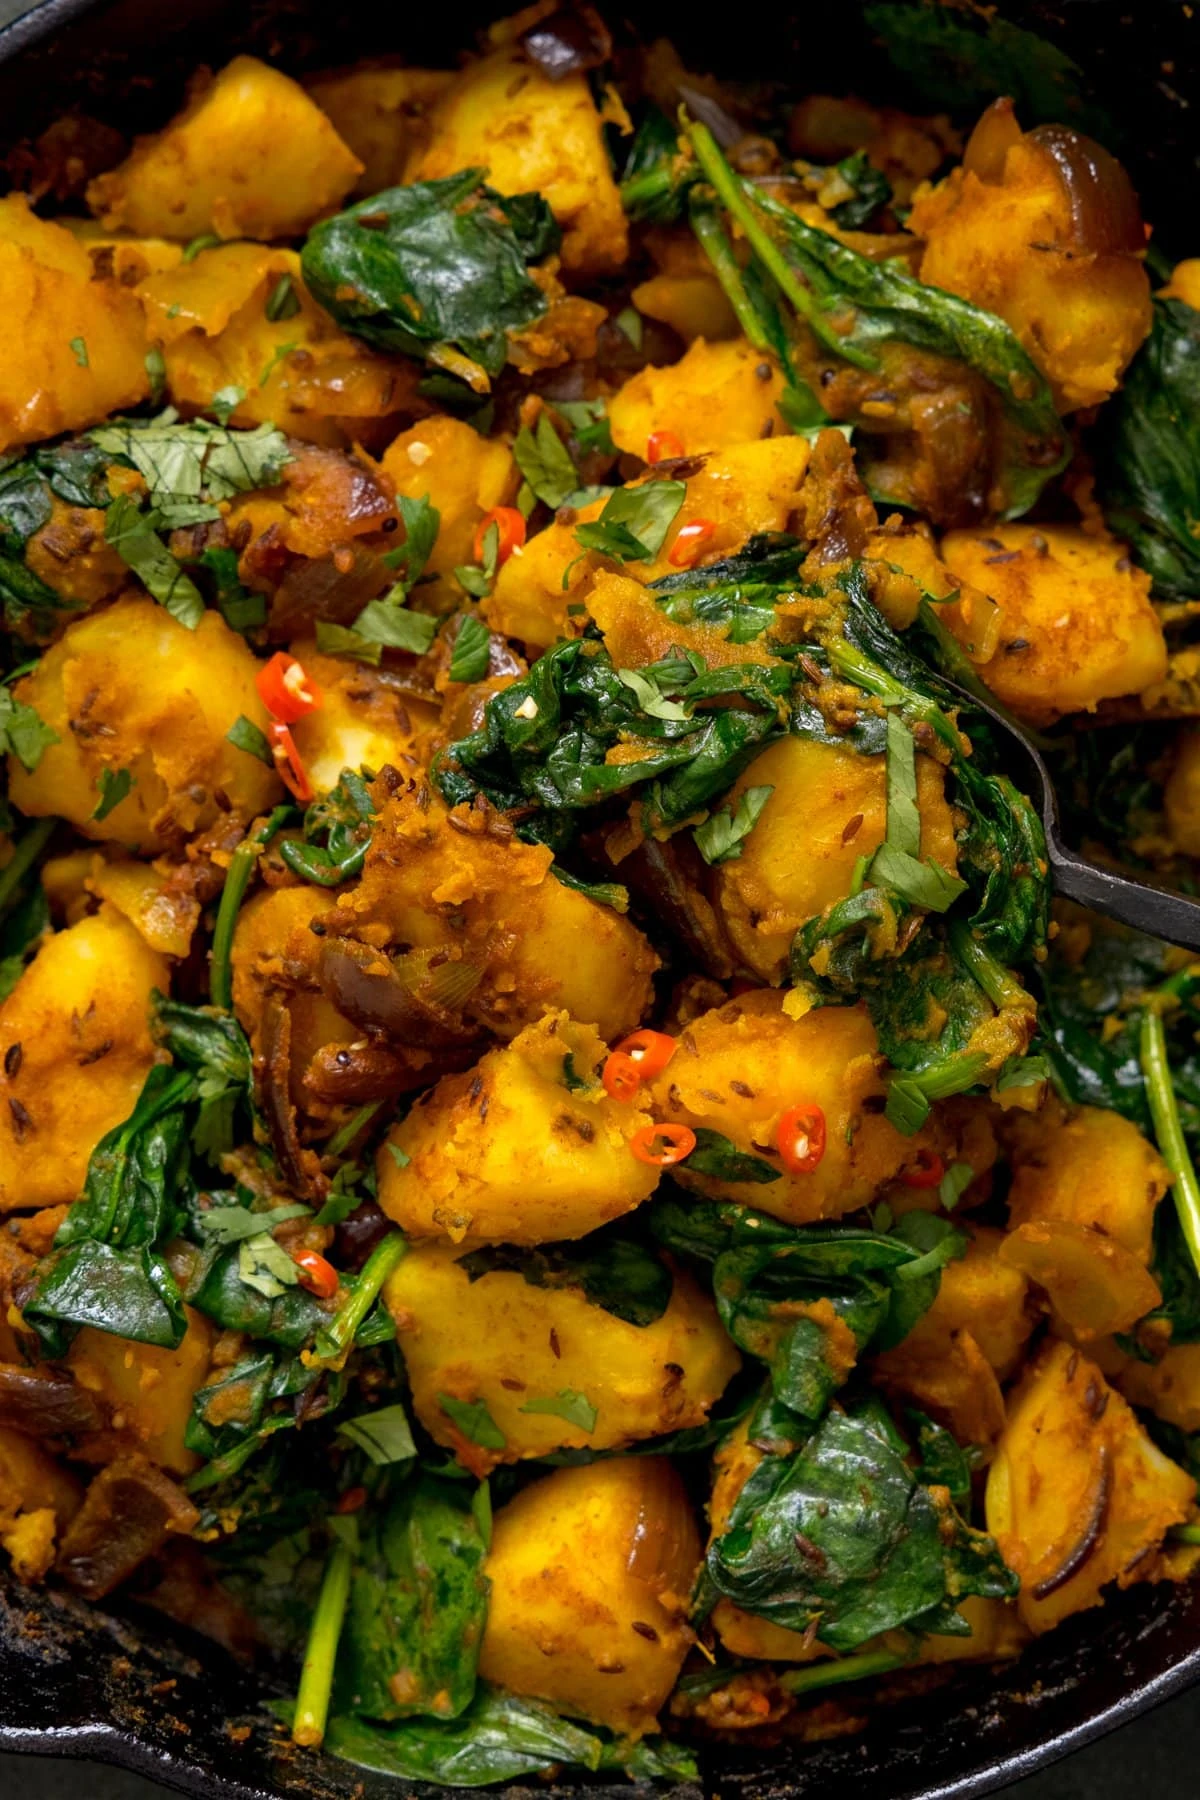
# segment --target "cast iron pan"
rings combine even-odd
[[[1137,1586],[1040,1641],[1015,1666],[960,1668],[930,1690],[862,1702],[862,1731],[823,1742],[700,1746],[703,1790],[725,1800],[948,1800],[980,1795],[1034,1771],[1200,1680],[1200,1586]],[[401,1784],[292,1747],[263,1707],[268,1688],[216,1648],[131,1605],[108,1615],[50,1590],[25,1590],[0,1575],[0,1750],[99,1758],[128,1767],[204,1800],[270,1800],[285,1794],[332,1800],[393,1800]],[[128,131],[160,125],[177,102],[190,68],[250,48],[297,72],[389,50],[446,64],[503,0],[438,8],[272,0],[265,6],[214,0],[46,0],[0,34],[0,153],[77,102]],[[1188,240],[1200,160],[1200,82],[1200,8],[1155,0],[1001,0],[1004,19],[1036,31],[1075,59],[1084,72],[1090,102],[1109,116],[1108,142],[1127,160],[1162,242],[1176,255],[1200,253],[1200,239]],[[851,0],[835,8],[797,1],[731,9],[627,0],[642,35],[668,31],[695,67],[752,75],[795,73],[796,88],[877,94],[903,105],[904,85],[882,64]],[[639,1789],[586,1780],[530,1790],[554,1800],[589,1792],[616,1800]],[[420,1800],[436,1800],[448,1790],[427,1788]]]

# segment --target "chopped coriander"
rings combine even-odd
[[[548,413],[542,411],[533,430],[522,426],[513,445],[513,456],[532,494],[553,509],[557,509],[579,486],[579,473],[569,453],[551,422]]]
[[[395,1403],[386,1407],[350,1418],[339,1424],[338,1433],[364,1452],[374,1465],[381,1466],[408,1461],[417,1455],[407,1414],[403,1405]]]
[[[135,784],[134,778],[128,767],[117,770],[102,768],[98,779],[99,801],[91,816],[92,821],[101,823],[127,797]]]
[[[246,398],[246,391],[238,386],[230,384],[217,391],[211,398],[210,409],[215,415],[221,426],[228,426],[230,417]]]
[[[563,1389],[556,1396],[531,1399],[519,1408],[523,1414],[556,1416],[589,1434],[593,1433],[598,1417],[598,1411],[585,1394],[571,1389]]]
[[[79,366],[83,368],[89,368],[89,360],[88,351],[85,339],[81,335],[70,339],[70,347]]]
[[[487,675],[490,651],[490,634],[486,625],[478,616],[469,613],[462,616],[454,641],[448,675],[452,681],[465,683],[478,682]]]
[[[28,772],[34,773],[45,750],[60,741],[58,734],[44,722],[34,708],[23,702],[16,700],[7,686],[0,686],[0,752],[12,752]]]
[[[278,345],[265,365],[260,375],[258,385],[260,389],[265,387],[280,363],[299,347],[295,341],[288,341]]]
[[[686,496],[686,484],[671,480],[650,480],[636,487],[615,489],[597,520],[577,526],[575,536],[582,549],[596,551],[622,561],[651,559],[657,556]]]
[[[411,1159],[405,1151],[393,1142],[388,1142],[387,1149],[398,1169],[404,1169],[410,1165]]]
[[[493,1419],[485,1402],[460,1400],[440,1392],[437,1397],[441,1410],[463,1437],[483,1448],[501,1450],[507,1446],[507,1440]]]
[[[614,317],[613,322],[635,349],[642,349],[644,335],[644,323],[642,315],[631,305],[624,308]]]
[[[144,365],[150,381],[150,398],[152,403],[157,405],[161,400],[166,389],[167,373],[163,351],[157,345],[146,352],[144,359]]]
[[[382,660],[382,644],[371,641],[351,628],[341,626],[329,621],[320,620],[316,622],[315,635],[317,647],[322,654],[351,657],[377,667]]]
[[[273,323],[283,321],[296,315],[300,309],[300,303],[291,274],[285,272],[278,280],[268,296],[265,307],[266,318]]]
[[[203,597],[155,531],[153,513],[143,514],[135,497],[123,493],[107,508],[105,518],[105,538],[125,563],[141,580],[152,596],[181,624],[195,630],[204,614]]]
[[[405,590],[402,584],[397,584],[387,596],[369,603],[356,618],[353,628],[354,633],[369,643],[422,655],[429,649],[437,632],[439,621],[433,616],[413,611],[403,604]]]
[[[265,1231],[240,1241],[238,1256],[238,1273],[242,1282],[270,1299],[279,1297],[287,1287],[295,1286],[299,1279],[298,1267],[287,1252]]]
[[[273,769],[275,765],[269,741],[258,725],[244,715],[240,715],[226,734],[226,738],[233,746],[258,759],[268,767]]]
[[[706,862],[712,866],[741,856],[743,842],[753,829],[774,790],[771,784],[747,788],[732,811],[727,803],[693,832],[694,840]]]

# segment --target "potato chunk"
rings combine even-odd
[[[458,1249],[428,1244],[412,1249],[389,1282],[384,1296],[397,1326],[418,1418],[435,1438],[481,1475],[497,1463],[544,1456],[560,1448],[610,1449],[703,1422],[741,1362],[708,1297],[686,1273],[675,1273],[667,1310],[649,1324],[635,1324],[590,1301],[581,1286],[540,1285],[517,1270],[497,1268],[472,1279]],[[507,1443],[502,1451],[484,1450],[463,1437],[439,1404],[442,1393],[462,1401],[483,1401]],[[597,1414],[591,1429],[537,1406],[569,1391],[579,1395]]]
[[[652,1121],[637,1105],[610,1100],[595,1075],[605,1047],[593,1028],[572,1023],[566,1013],[555,1013],[526,1028],[510,1045],[488,1052],[473,1071],[447,1077],[420,1099],[406,1119],[392,1128],[377,1160],[378,1200],[383,1210],[411,1235],[535,1244],[580,1237],[639,1205],[657,1186],[660,1171],[636,1159],[628,1146],[632,1136]],[[572,1088],[568,1076],[587,1085]]]
[[[0,198],[0,295],[10,346],[0,378],[0,450],[95,425],[112,411],[138,403],[148,395],[150,383],[145,364],[146,341],[140,309],[131,292],[113,279],[98,279],[87,251],[64,227],[36,216],[23,195]]]
[[[441,517],[437,538],[425,570],[438,578],[434,598],[450,611],[461,602],[461,588],[452,578],[455,567],[476,563],[474,538],[481,519],[490,509],[514,500],[519,474],[507,444],[486,438],[464,422],[441,414],[412,427],[393,441],[381,460],[380,468],[397,493],[411,499],[429,498]]]
[[[347,196],[363,169],[322,111],[295,81],[254,57],[237,56],[215,77],[201,74],[185,107],[163,131],[141,139],[121,166],[96,178],[88,187],[88,203],[106,228],[127,230],[141,236],[189,240],[202,234],[263,239],[298,236]]]
[[[128,566],[104,537],[105,514],[102,508],[78,508],[51,496],[51,519],[26,542],[26,561],[29,569],[64,599],[86,608],[115,596],[129,581]]]
[[[75,621],[15,690],[59,735],[30,774],[13,756],[9,758],[9,795],[27,816],[63,816],[86,836],[150,854],[214,822],[221,808],[216,793],[246,819],[270,805],[283,791],[275,771],[229,742],[226,734],[242,714],[264,731],[269,721],[254,684],[258,663],[241,638],[210,610],[192,632],[147,596],[128,594],[107,608]],[[130,770],[135,785],[102,821],[94,820],[102,770]]]
[[[90,1156],[100,1138],[129,1115],[156,1056],[149,1029],[150,993],[168,988],[168,966],[121,915],[106,908],[47,939],[0,1009],[0,1088],[7,1127],[0,1135],[0,1212],[73,1202],[81,1192]]]
[[[1095,709],[1102,700],[1138,692],[1165,677],[1168,656],[1161,626],[1149,599],[1150,577],[1132,565],[1122,544],[1069,527],[997,524],[984,533],[951,531],[942,539],[941,556],[956,577],[989,595],[999,609],[995,627],[981,643],[977,609],[969,614],[962,601],[939,607],[939,615],[971,655],[983,680],[1008,707],[1032,723],[1046,723],[1067,712]]]
[[[408,778],[428,762],[438,715],[433,706],[400,694],[392,683],[370,667],[319,653],[312,639],[299,639],[288,648],[321,692],[321,706],[292,724],[292,733],[316,793],[328,793],[338,782],[345,768],[357,773],[366,768],[373,778],[387,764]]]
[[[728,799],[734,809],[746,789],[766,786],[774,789],[738,856],[716,866],[716,898],[729,934],[747,967],[771,982],[782,979],[793,935],[801,925],[848,895],[857,858],[872,855],[886,835],[886,758],[858,755],[853,749],[789,736],[770,746],[741,774]],[[952,812],[945,798],[942,766],[923,754],[917,757],[918,801],[921,813],[921,852],[953,873],[957,861]]]
[[[1068,1110],[1056,1104],[1035,1115],[1013,1115],[1003,1133],[1014,1173],[1008,1201],[1010,1223],[1014,1228],[1033,1221],[1054,1220],[1100,1230],[1148,1267],[1151,1255],[1155,1212],[1170,1184],[1170,1173],[1153,1144],[1129,1120],[1110,1110],[1086,1106]]]
[[[1200,1343],[1182,1343],[1169,1347],[1157,1363],[1146,1363],[1134,1358],[1127,1358],[1116,1378],[1116,1384],[1131,1404],[1150,1411],[1166,1422],[1189,1434],[1200,1431]]]
[[[1138,253],[1145,247],[1135,222],[1127,246],[1089,240],[1087,227],[1081,231],[1060,163],[1032,134],[1022,134],[1012,117],[1011,102],[999,102],[986,116],[969,144],[965,163],[936,187],[917,194],[909,221],[910,230],[925,241],[919,279],[958,294],[1006,320],[1051,383],[1060,412],[1098,404],[1111,392],[1151,326],[1150,282]],[[1087,158],[1093,165],[1098,157],[1124,177],[1107,153],[1092,145]],[[1080,146],[1089,143],[1070,131],[1060,135]]]
[[[454,79],[452,72],[409,68],[357,68],[347,73],[316,78],[307,84],[309,94],[333,125],[341,140],[362,163],[362,171],[350,195],[365,198],[401,182],[406,162],[421,152],[429,141],[431,106]]]
[[[986,1444],[993,1440],[1005,1425],[1004,1404],[999,1384],[1013,1374],[1035,1323],[1026,1278],[999,1258],[1004,1234],[986,1227],[974,1227],[965,1256],[944,1266],[936,1300],[901,1344],[874,1358],[873,1375],[886,1390],[931,1413],[963,1443]]]
[[[485,167],[489,184],[504,195],[536,191],[546,200],[563,232],[561,252],[563,269],[579,277],[609,273],[623,265],[629,248],[626,224],[603,135],[603,127],[585,77],[573,74],[553,81],[532,66],[516,48],[504,48],[468,65],[442,92],[428,118],[428,144],[409,159],[405,179],[412,182],[444,177],[473,166]]]
[[[721,1132],[741,1151],[767,1160],[782,1172],[772,1183],[729,1183],[689,1172],[685,1161],[671,1172],[678,1181],[708,1198],[738,1200],[796,1225],[839,1216],[869,1202],[879,1187],[915,1161],[922,1139],[902,1137],[883,1115],[881,1065],[875,1032],[864,1006],[822,1008],[796,1020],[787,1017],[780,993],[762,988],[698,1017],[682,1034],[677,1052],[651,1091],[656,1117]],[[826,1120],[826,1148],[819,1165],[807,1173],[782,1170],[775,1136],[782,1114],[800,1103],[820,1105]]]
[[[13,1430],[0,1426],[0,1545],[9,1555],[17,1580],[30,1582],[42,1579],[53,1562],[56,1534],[72,1519],[81,1502],[80,1484],[54,1460],[38,1442]]]
[[[704,466],[686,482],[687,493],[658,556],[650,562],[630,562],[627,571],[644,582],[674,572],[668,557],[680,530],[688,523],[711,520],[716,530],[705,546],[705,561],[732,553],[755,533],[786,530],[798,503],[800,486],[809,464],[810,447],[806,438],[783,437],[729,446],[706,458]],[[553,523],[506,561],[482,610],[492,628],[540,650],[575,633],[597,572],[609,566],[595,551],[581,556],[574,525]],[[578,521],[592,521],[602,510],[600,502],[579,510]]]
[[[299,255],[290,250],[237,242],[208,248],[187,262],[149,276],[139,286],[149,336],[162,350],[170,402],[188,411],[209,412],[214,394],[234,388],[240,395],[228,418],[235,427],[249,427],[270,421],[304,442],[341,446],[393,429],[396,416],[424,409],[416,394],[417,365],[378,354],[339,328],[301,282]],[[285,317],[269,317],[267,303],[279,291],[289,296],[292,308]]]
[[[678,1473],[662,1458],[619,1458],[583,1467],[561,1469],[530,1485],[498,1512],[486,1570],[491,1582],[491,1602],[480,1655],[480,1676],[516,1693],[536,1697],[635,1737],[650,1731],[675,1682],[693,1636],[686,1624],[688,1597],[700,1556],[699,1533]]]
[[[735,444],[755,441],[783,428],[775,406],[782,391],[782,377],[776,365],[744,339],[710,344],[701,338],[694,341],[679,362],[663,368],[648,365],[627,381],[609,405],[612,438],[620,449],[645,458],[650,434],[668,429],[678,438],[685,455],[716,450]]]
[[[110,1411],[112,1429],[133,1440],[137,1448],[168,1471],[180,1475],[190,1474],[201,1459],[184,1445],[184,1434],[191,1412],[194,1393],[207,1379],[214,1336],[213,1326],[205,1316],[188,1307],[186,1333],[177,1350],[131,1342],[86,1325],[73,1340],[65,1362],[79,1385],[100,1397]]]
[[[1009,1399],[1007,1421],[989,1473],[986,1502],[987,1527],[1022,1583],[1017,1605],[1023,1624],[1042,1633],[1071,1614],[1101,1603],[1103,1587],[1115,1580],[1121,1588],[1155,1573],[1154,1553],[1169,1528],[1188,1517],[1195,1495],[1195,1481],[1154,1447],[1123,1398],[1109,1387],[1097,1367],[1066,1343],[1052,1343],[1045,1349]]]

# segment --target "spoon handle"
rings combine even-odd
[[[1200,902],[1143,881],[1133,880],[1091,862],[1056,843],[1049,848],[1054,891],[1120,923],[1194,951],[1200,951]]]

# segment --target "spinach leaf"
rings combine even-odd
[[[467,1484],[424,1474],[401,1484],[382,1512],[370,1516],[361,1534],[353,1572],[349,1604],[338,1656],[335,1706],[385,1723],[414,1716],[456,1720],[474,1697],[479,1648],[486,1618],[489,1586],[483,1567],[487,1549]]]
[[[773,1396],[801,1420],[819,1419],[856,1360],[868,1347],[889,1348],[902,1341],[937,1296],[943,1263],[963,1253],[967,1239],[940,1217],[920,1213],[921,1226],[906,1219],[890,1234],[839,1224],[795,1227],[740,1206],[663,1200],[653,1205],[648,1219],[653,1234],[673,1252],[711,1263],[714,1294],[723,1325],[740,1348],[769,1366]]]
[[[927,1486],[944,1486],[949,1491],[952,1503],[961,1511],[969,1507],[971,1496],[971,1460],[949,1431],[918,1411],[910,1409],[907,1416],[914,1429],[919,1460],[916,1470],[917,1479]]]
[[[170,1348],[179,1346],[187,1326],[178,1283],[157,1247],[175,1234],[183,1221],[188,1177],[187,1104],[194,1088],[191,1074],[159,1066],[150,1071],[131,1116],[101,1139],[90,1160],[83,1196],[69,1210],[55,1237],[53,1250],[39,1264],[23,1312],[49,1356],[62,1356],[78,1327],[87,1324],[122,1337]]]
[[[831,216],[843,230],[861,229],[867,226],[876,213],[891,201],[893,192],[891,184],[886,175],[871,163],[865,150],[861,149],[838,162],[835,172],[844,184],[854,191],[851,196],[834,204],[830,210]]]
[[[500,373],[507,356],[507,333],[532,322],[546,311],[546,297],[528,273],[527,265],[556,249],[560,237],[546,203],[533,193],[504,198],[483,184],[483,169],[471,168],[445,179],[386,190],[317,225],[306,240],[301,256],[304,281],[315,299],[346,329],[382,350],[414,356],[456,372],[454,352],[492,378]]]
[[[807,224],[790,209],[732,171],[705,125],[691,124],[687,136],[720,202],[743,229],[758,265],[764,294],[780,293],[786,301],[791,328],[809,332],[826,355],[868,371],[883,370],[888,348],[900,343],[965,366],[985,384],[995,418],[997,477],[1004,489],[1001,516],[1015,518],[1027,510],[1069,459],[1070,444],[1056,413],[1049,385],[1005,321],[944,290],[927,286],[890,263],[874,263],[828,233]],[[736,301],[728,277],[738,280],[709,234],[702,229],[698,235],[736,307],[746,305],[745,274],[740,275],[741,297]],[[760,336],[779,352],[778,305],[757,306]],[[784,351],[785,374],[795,377]]]
[[[1139,561],[1163,593],[1185,596],[1200,595],[1200,427],[1200,313],[1181,300],[1155,298],[1152,331],[1127,370],[1120,389],[1101,411],[1096,437],[1099,494],[1111,529],[1130,543]]]
[[[344,769],[336,786],[328,794],[312,802],[304,815],[304,843],[288,838],[282,839],[279,850],[286,865],[297,875],[322,887],[336,887],[360,874],[371,842],[375,811],[365,778],[349,769]]]
[[[622,206],[629,217],[640,222],[663,224],[676,223],[685,215],[688,192],[699,177],[699,168],[681,141],[678,128],[658,106],[650,104],[646,109],[636,129],[625,165],[620,186]]]
[[[713,1130],[699,1127],[695,1130],[696,1146],[687,1159],[688,1170],[720,1181],[768,1184],[780,1180],[783,1172],[764,1158],[741,1151],[724,1135]]]
[[[22,460],[0,471],[0,539],[21,549],[28,539],[50,521],[52,506],[49,485],[31,460]]]
[[[634,1745],[615,1741],[600,1729],[571,1722],[541,1703],[481,1684],[470,1707],[456,1721],[410,1721],[388,1729],[340,1713],[331,1718],[325,1741],[325,1750],[361,1767],[404,1779],[471,1788],[554,1770],[561,1766],[593,1771],[626,1771],[640,1779],[696,1780],[697,1770],[691,1754],[678,1744],[663,1739],[643,1739]]]
[[[530,1249],[503,1245],[489,1246],[467,1253],[457,1260],[472,1282],[495,1272],[516,1272],[531,1286],[547,1289],[573,1289],[581,1291],[588,1302],[633,1325],[646,1326],[660,1319],[671,1300],[672,1276],[660,1258],[636,1240],[602,1230],[578,1242],[544,1245]]]
[[[235,1242],[225,1247],[210,1246],[197,1262],[186,1288],[185,1299],[225,1330],[240,1332],[252,1340],[270,1342],[284,1349],[298,1351],[311,1342],[319,1328],[328,1321],[328,1312],[313,1296],[300,1286],[289,1286],[269,1297],[243,1281],[239,1266],[241,1242]]]
[[[726,1530],[709,1548],[705,1573],[712,1590],[768,1621],[802,1633],[815,1623],[817,1640],[840,1652],[851,1651],[879,1633],[899,1627],[957,1631],[955,1603],[970,1593],[997,1598],[1015,1594],[1018,1580],[1005,1566],[992,1540],[966,1526],[951,1505],[943,1487],[926,1487],[906,1464],[903,1440],[868,1405],[829,1414],[794,1456],[767,1457],[751,1475],[734,1504]]]
[[[38,446],[31,451],[31,460],[44,477],[53,493],[68,505],[88,509],[107,507],[112,498],[106,477],[111,458],[85,436],[56,444]]]
[[[54,628],[56,615],[76,609],[76,603],[66,601],[26,565],[25,543],[50,520],[52,507],[50,487],[31,459],[23,459],[0,471],[0,592],[5,628],[13,632],[27,631],[36,638],[48,636]]]
[[[235,1147],[235,1121],[239,1105],[245,1106],[247,1118],[253,1107],[253,1072],[251,1051],[243,1030],[230,1013],[218,1008],[190,1006],[155,993],[152,998],[152,1026],[157,1041],[170,1051],[174,1060],[195,1077],[194,1096],[200,1103],[192,1129],[192,1144],[198,1153],[215,1158]]]

